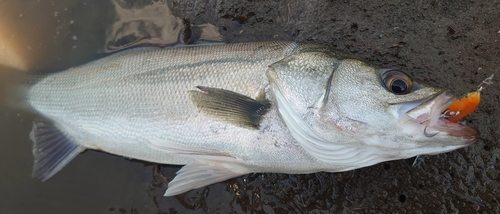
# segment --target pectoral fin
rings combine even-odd
[[[230,91],[222,89],[197,86],[200,91],[189,91],[191,100],[197,106],[199,110],[215,118],[240,126],[254,128],[258,128],[262,116],[266,113],[270,106],[269,102],[263,101],[258,101],[249,97]]]
[[[38,120],[34,122],[30,137],[33,142],[34,167],[32,177],[42,178],[45,181],[59,171],[75,157],[81,152],[84,151],[85,148],[74,142],[70,137],[63,133],[53,123],[46,121]]]

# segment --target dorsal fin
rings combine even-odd
[[[265,101],[258,101],[244,95],[227,90],[200,86],[196,86],[200,91],[194,91],[196,90],[189,91],[191,100],[197,106],[199,110],[215,118],[240,126],[254,128],[258,128],[262,116],[266,113],[270,106],[269,102]]]

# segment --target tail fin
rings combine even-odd
[[[30,134],[30,138],[34,143],[33,148],[34,162],[33,177],[41,178],[44,181],[51,177],[60,170],[81,152],[85,150],[85,148],[74,142],[74,140],[69,136],[60,131],[55,124],[42,120],[38,120],[33,123],[33,128]]]
[[[29,105],[25,102],[27,96],[28,88],[32,85],[42,76],[30,75],[25,72],[12,69],[13,68],[4,67],[0,65],[0,105],[5,105],[5,107],[25,109],[28,110],[30,109]]]

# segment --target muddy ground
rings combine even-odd
[[[151,45],[168,46],[178,41],[178,33],[183,33],[182,41],[198,41],[197,28],[209,24],[228,42],[275,40],[289,40],[320,43],[360,57],[378,66],[401,69],[429,83],[446,88],[456,94],[463,94],[476,88],[481,81],[494,72],[498,72],[495,84],[483,91],[481,104],[476,112],[466,117],[465,121],[480,132],[480,140],[473,146],[444,154],[420,157],[414,167],[414,159],[394,161],[343,173],[319,173],[304,175],[274,174],[270,173],[246,175],[173,197],[162,197],[166,188],[163,179],[171,180],[180,167],[144,163],[90,150],[80,155],[54,177],[45,182],[29,177],[32,165],[31,144],[28,136],[34,115],[23,110],[2,107],[0,126],[0,213],[188,213],[361,213],[500,213],[500,171],[497,162],[500,157],[500,110],[498,104],[500,100],[500,1],[448,1],[444,0],[404,1],[278,1],[97,1],[90,1],[40,2],[36,1],[0,2],[0,22],[18,37],[9,37],[22,47],[26,71],[33,73],[46,73],[78,65],[128,47]],[[188,25],[192,31],[184,31]],[[170,30],[162,33],[161,28]]]

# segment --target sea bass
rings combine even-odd
[[[192,47],[135,49],[122,52],[79,66],[41,78],[25,90],[24,98],[29,106],[45,118],[35,121],[30,136],[34,143],[33,152],[35,159],[33,176],[47,180],[85,149],[94,149],[125,157],[157,163],[184,165],[169,184],[165,196],[170,196],[249,173],[265,172],[299,174],[323,171],[338,172],[369,166],[385,161],[408,158],[420,155],[442,153],[470,145],[477,140],[476,129],[444,119],[442,113],[456,98],[444,90],[418,82],[401,70],[377,68],[358,59],[334,52],[324,46],[291,42],[259,42],[249,43],[196,46]]]

